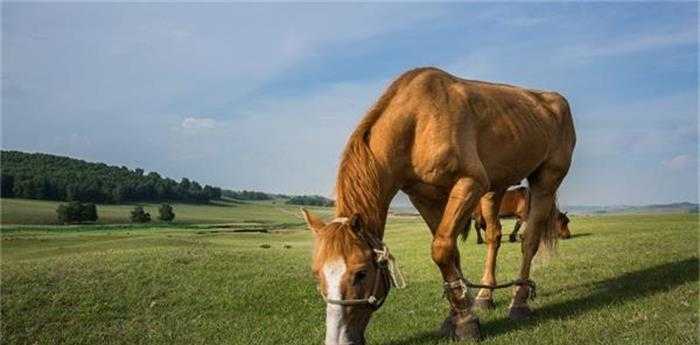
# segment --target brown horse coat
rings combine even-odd
[[[529,191],[527,187],[522,186],[506,191],[503,197],[498,214],[498,218],[515,218],[516,223],[512,232],[509,237],[510,242],[516,242],[517,238],[517,234],[523,223],[527,222],[529,210]],[[477,237],[477,244],[483,243],[483,239],[481,235],[481,231],[486,229],[487,225],[482,213],[481,201],[472,214]],[[557,208],[556,213],[556,225],[559,239],[565,239],[571,236],[570,231],[568,228],[569,218]],[[465,229],[466,233],[470,229]]]
[[[406,193],[424,218],[433,235],[431,257],[442,273],[448,301],[453,309],[445,327],[454,339],[479,338],[479,326],[471,311],[472,301],[464,284],[457,246],[457,237],[482,196],[487,200],[483,210],[487,220],[497,217],[497,208],[506,189],[527,177],[531,188],[532,198],[527,235],[523,242],[523,259],[520,272],[521,281],[528,282],[531,263],[541,241],[550,247],[556,237],[553,222],[555,194],[569,168],[575,144],[574,124],[567,101],[558,93],[527,89],[509,85],[462,79],[435,68],[419,68],[403,74],[393,82],[359,124],[349,139],[341,158],[336,185],[336,217],[358,219],[354,228],[344,222],[325,223],[304,213],[317,238],[314,265],[323,276],[321,293],[334,299],[367,298],[373,286],[371,278],[375,272],[372,249],[352,238],[364,238],[364,232],[382,240],[390,201],[400,189]],[[364,343],[364,331],[372,309],[327,304],[326,344]],[[516,287],[510,315],[515,318],[527,315],[528,283]],[[486,266],[489,273],[494,271],[498,245],[490,242]],[[493,285],[496,280],[491,273],[481,281]],[[353,232],[357,236],[334,236],[337,231]]]

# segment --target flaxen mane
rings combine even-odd
[[[336,196],[336,217],[348,217],[355,213],[360,214],[361,218],[367,224],[367,228],[376,231],[381,225],[385,216],[376,211],[382,209],[382,203],[381,196],[376,192],[380,190],[380,170],[377,161],[374,157],[367,143],[372,127],[377,120],[383,113],[399,89],[427,68],[421,68],[412,70],[402,75],[392,83],[361,121],[349,139],[342,156],[335,188]]]

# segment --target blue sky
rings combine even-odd
[[[184,176],[228,188],[331,195],[339,155],[349,133],[393,77],[412,67],[433,65],[465,78],[490,80],[562,92],[571,102],[577,128],[578,144],[572,168],[560,191],[562,204],[640,204],[698,200],[698,12],[696,3],[358,4],[74,4],[42,3],[26,4],[2,2],[2,148],[45,152],[155,171],[177,179]]]

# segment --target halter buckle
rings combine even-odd
[[[373,306],[376,306],[378,301],[378,300],[374,295],[367,297],[367,303]]]

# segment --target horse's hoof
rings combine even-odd
[[[452,316],[448,316],[443,322],[440,328],[439,332],[440,336],[447,338],[451,338],[453,333],[454,333],[454,325],[452,321]]]
[[[440,330],[440,335],[444,337],[449,338],[454,341],[463,341],[467,340],[476,341],[481,341],[480,324],[479,319],[472,315],[464,317],[460,317],[459,315],[451,315],[443,323]]]
[[[477,342],[481,340],[480,325],[479,319],[473,316],[468,319],[463,321],[457,320],[455,327],[455,332],[452,338],[455,341],[471,340]]]
[[[515,235],[509,235],[509,242],[517,242],[517,239]]]
[[[532,315],[533,313],[531,309],[527,306],[519,306],[517,307],[511,307],[509,310],[509,318],[514,321],[517,321],[529,319]]]
[[[474,308],[482,310],[490,310],[495,309],[496,306],[493,300],[494,299],[486,298],[476,298],[474,301],[473,306]]]

